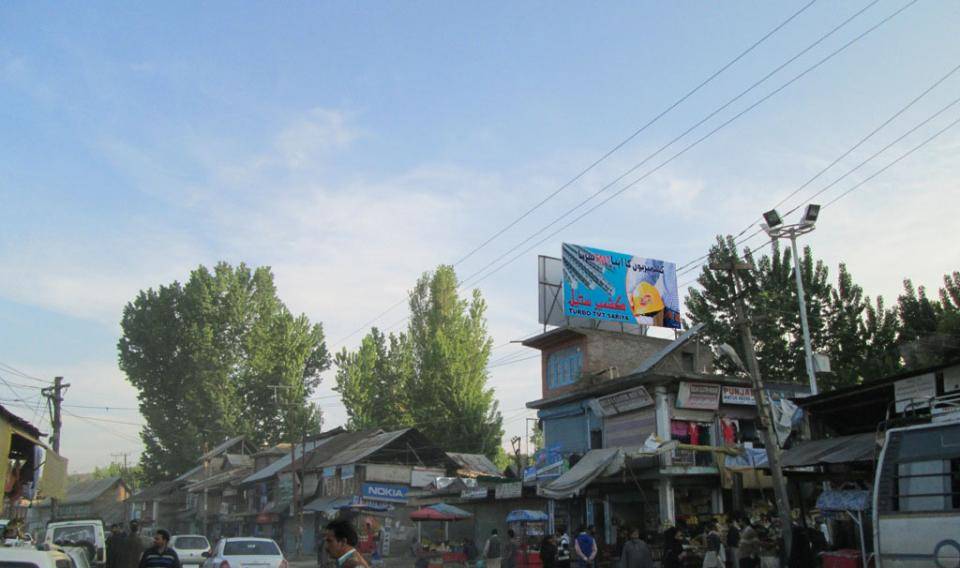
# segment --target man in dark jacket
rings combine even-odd
[[[623,547],[620,560],[620,568],[654,568],[654,564],[651,552],[647,544],[640,537],[640,533],[638,529],[633,529]]]
[[[161,529],[155,533],[153,546],[144,551],[139,562],[139,568],[182,568],[177,554],[169,545],[171,536],[168,531]]]

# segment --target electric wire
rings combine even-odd
[[[518,217],[503,227],[454,263],[454,267],[463,263],[507,231],[515,226],[554,197],[575,183],[658,121],[703,88],[812,6],[817,0],[811,0],[740,53],[645,123],[624,139],[555,190],[547,195]],[[871,5],[876,3],[876,0]]]
[[[953,75],[960,69],[958,64],[912,99],[875,128],[860,139],[826,166],[820,170],[773,206],[772,209],[779,207],[796,195],[868,141],[881,130],[890,124]],[[738,239],[757,223],[763,219],[758,217],[734,236],[734,240]],[[680,275],[691,265],[706,258],[706,256],[701,256],[679,267],[677,270]],[[794,207],[784,217],[797,210],[799,207]],[[806,200],[812,199],[815,195]]]
[[[529,252],[552,238],[635,185],[646,179],[714,134],[782,91],[789,86],[848,48],[855,43],[891,20],[916,3],[919,0],[911,0],[903,6],[812,65],[791,79],[685,147],[655,167],[618,190],[569,222],[518,254],[469,284],[474,287],[478,284],[524,256]],[[482,269],[467,278],[465,282],[480,274],[514,250],[514,248],[499,257]],[[539,234],[563,218],[565,214],[536,233]]]

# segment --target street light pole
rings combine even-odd
[[[784,225],[782,219],[775,209],[764,214],[765,222],[761,226],[773,241],[785,237],[790,239],[794,266],[805,356],[805,366],[810,387],[811,395],[817,395],[818,391],[808,322],[800,260],[796,241],[799,236],[813,231],[819,214],[820,205],[809,204],[806,209],[800,223],[789,225]]]
[[[800,315],[805,354],[805,364],[812,396],[818,395],[818,389],[813,361],[813,356],[805,300],[805,294],[796,238],[797,240],[798,232],[791,232],[789,236],[791,243],[795,272]]]

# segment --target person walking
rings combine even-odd
[[[570,537],[565,526],[559,530],[558,547],[557,556],[558,568],[570,568],[571,555]]]
[[[724,560],[721,552],[722,544],[722,539],[720,535],[715,521],[709,521],[706,526],[706,531],[704,536],[705,544],[705,554],[702,566],[704,568],[724,568]]]
[[[629,532],[629,537],[625,542],[622,549],[620,559],[620,568],[654,568],[654,563],[652,554],[647,543],[641,539],[639,529],[634,529]]]
[[[517,561],[517,556],[519,548],[515,532],[511,529],[508,529],[507,534],[507,538],[505,542],[502,561],[503,568],[515,568]]]
[[[155,534],[153,545],[142,553],[138,566],[141,568],[181,568],[181,564],[176,551],[169,547],[169,542],[171,537],[169,532],[163,529],[158,529]]]
[[[727,532],[725,545],[726,551],[727,568],[739,568],[738,555],[738,551],[740,539],[741,519],[741,515],[735,515],[732,520]]]
[[[140,528],[138,520],[132,520],[129,524],[129,532],[119,540],[119,545],[120,553],[116,558],[117,563],[115,568],[138,568],[144,552],[143,542],[140,537]]]
[[[124,535],[119,524],[115,523],[110,526],[110,534],[106,540],[106,568],[119,568],[118,559],[122,554],[122,548],[124,539]]]
[[[684,542],[684,534],[676,527],[669,527],[664,533],[664,549],[663,564],[664,568],[681,568],[684,554],[683,544]]]
[[[337,519],[326,525],[324,537],[324,548],[331,559],[336,559],[337,568],[371,568],[357,548],[358,536],[356,531],[348,521],[341,519]]]
[[[593,528],[592,526],[585,529],[581,529],[574,543],[574,550],[578,568],[591,568],[595,565],[595,561],[597,554],[597,543],[591,533]]]
[[[555,536],[551,534],[547,534],[543,539],[540,545],[540,555],[543,568],[557,568],[557,562],[558,548]]]
[[[761,547],[759,536],[753,524],[747,519],[744,524],[745,525],[740,534],[738,553],[738,562],[740,568],[759,568],[761,565],[760,555]]]
[[[483,556],[486,568],[500,568],[502,556],[502,544],[497,529],[493,529],[484,547]]]

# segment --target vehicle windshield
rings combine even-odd
[[[84,541],[94,543],[96,542],[96,533],[93,525],[78,525],[76,526],[66,526],[54,528],[53,537],[53,542],[77,542]]]
[[[191,550],[209,549],[209,544],[205,537],[199,536],[181,536],[173,538],[173,547],[178,549]]]
[[[278,556],[281,554],[279,548],[274,542],[268,541],[233,541],[225,543],[223,556],[250,556],[261,555]]]

